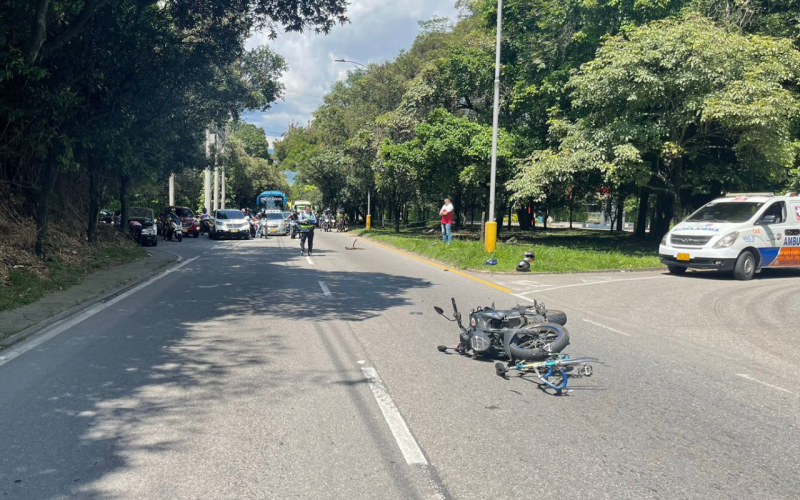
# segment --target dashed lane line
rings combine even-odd
[[[332,295],[327,285],[322,281],[320,281],[318,282],[325,296],[328,297],[332,296]]]
[[[631,335],[627,333],[621,331],[607,326],[597,322],[591,320],[585,319],[583,319],[583,321],[599,327],[622,335],[625,336],[630,337]]]
[[[383,382],[377,372],[373,367],[362,367],[361,370],[368,382],[369,386],[390,429],[406,461],[410,465],[428,465],[428,462],[410,431],[398,408],[389,394]]]
[[[758,379],[747,374],[735,374],[739,377],[755,382],[770,388],[794,395],[795,393],[787,389],[764,382]]]

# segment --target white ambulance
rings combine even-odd
[[[788,193],[784,196],[775,196],[770,193],[735,193],[708,203],[672,229],[664,236],[659,247],[660,260],[672,274],[684,274],[688,268],[713,269],[732,272],[737,280],[748,280],[763,268],[800,267],[800,198],[794,193]]]

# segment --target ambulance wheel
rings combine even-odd
[[[755,257],[751,251],[747,250],[740,254],[736,261],[733,272],[733,275],[736,280],[748,280],[752,279],[755,273],[756,265],[756,261]]]
[[[669,273],[675,275],[682,275],[686,273],[687,269],[686,267],[678,266],[667,266],[668,270]]]

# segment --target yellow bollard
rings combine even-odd
[[[497,227],[497,223],[494,221],[486,222],[485,229],[485,252],[490,253],[495,252],[496,248]]]
[[[366,230],[370,230],[371,228],[371,215],[367,215],[366,218]]]

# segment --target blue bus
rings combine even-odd
[[[267,212],[281,212],[286,210],[286,197],[284,193],[279,191],[266,191],[258,195],[256,201],[257,210],[264,210]]]

